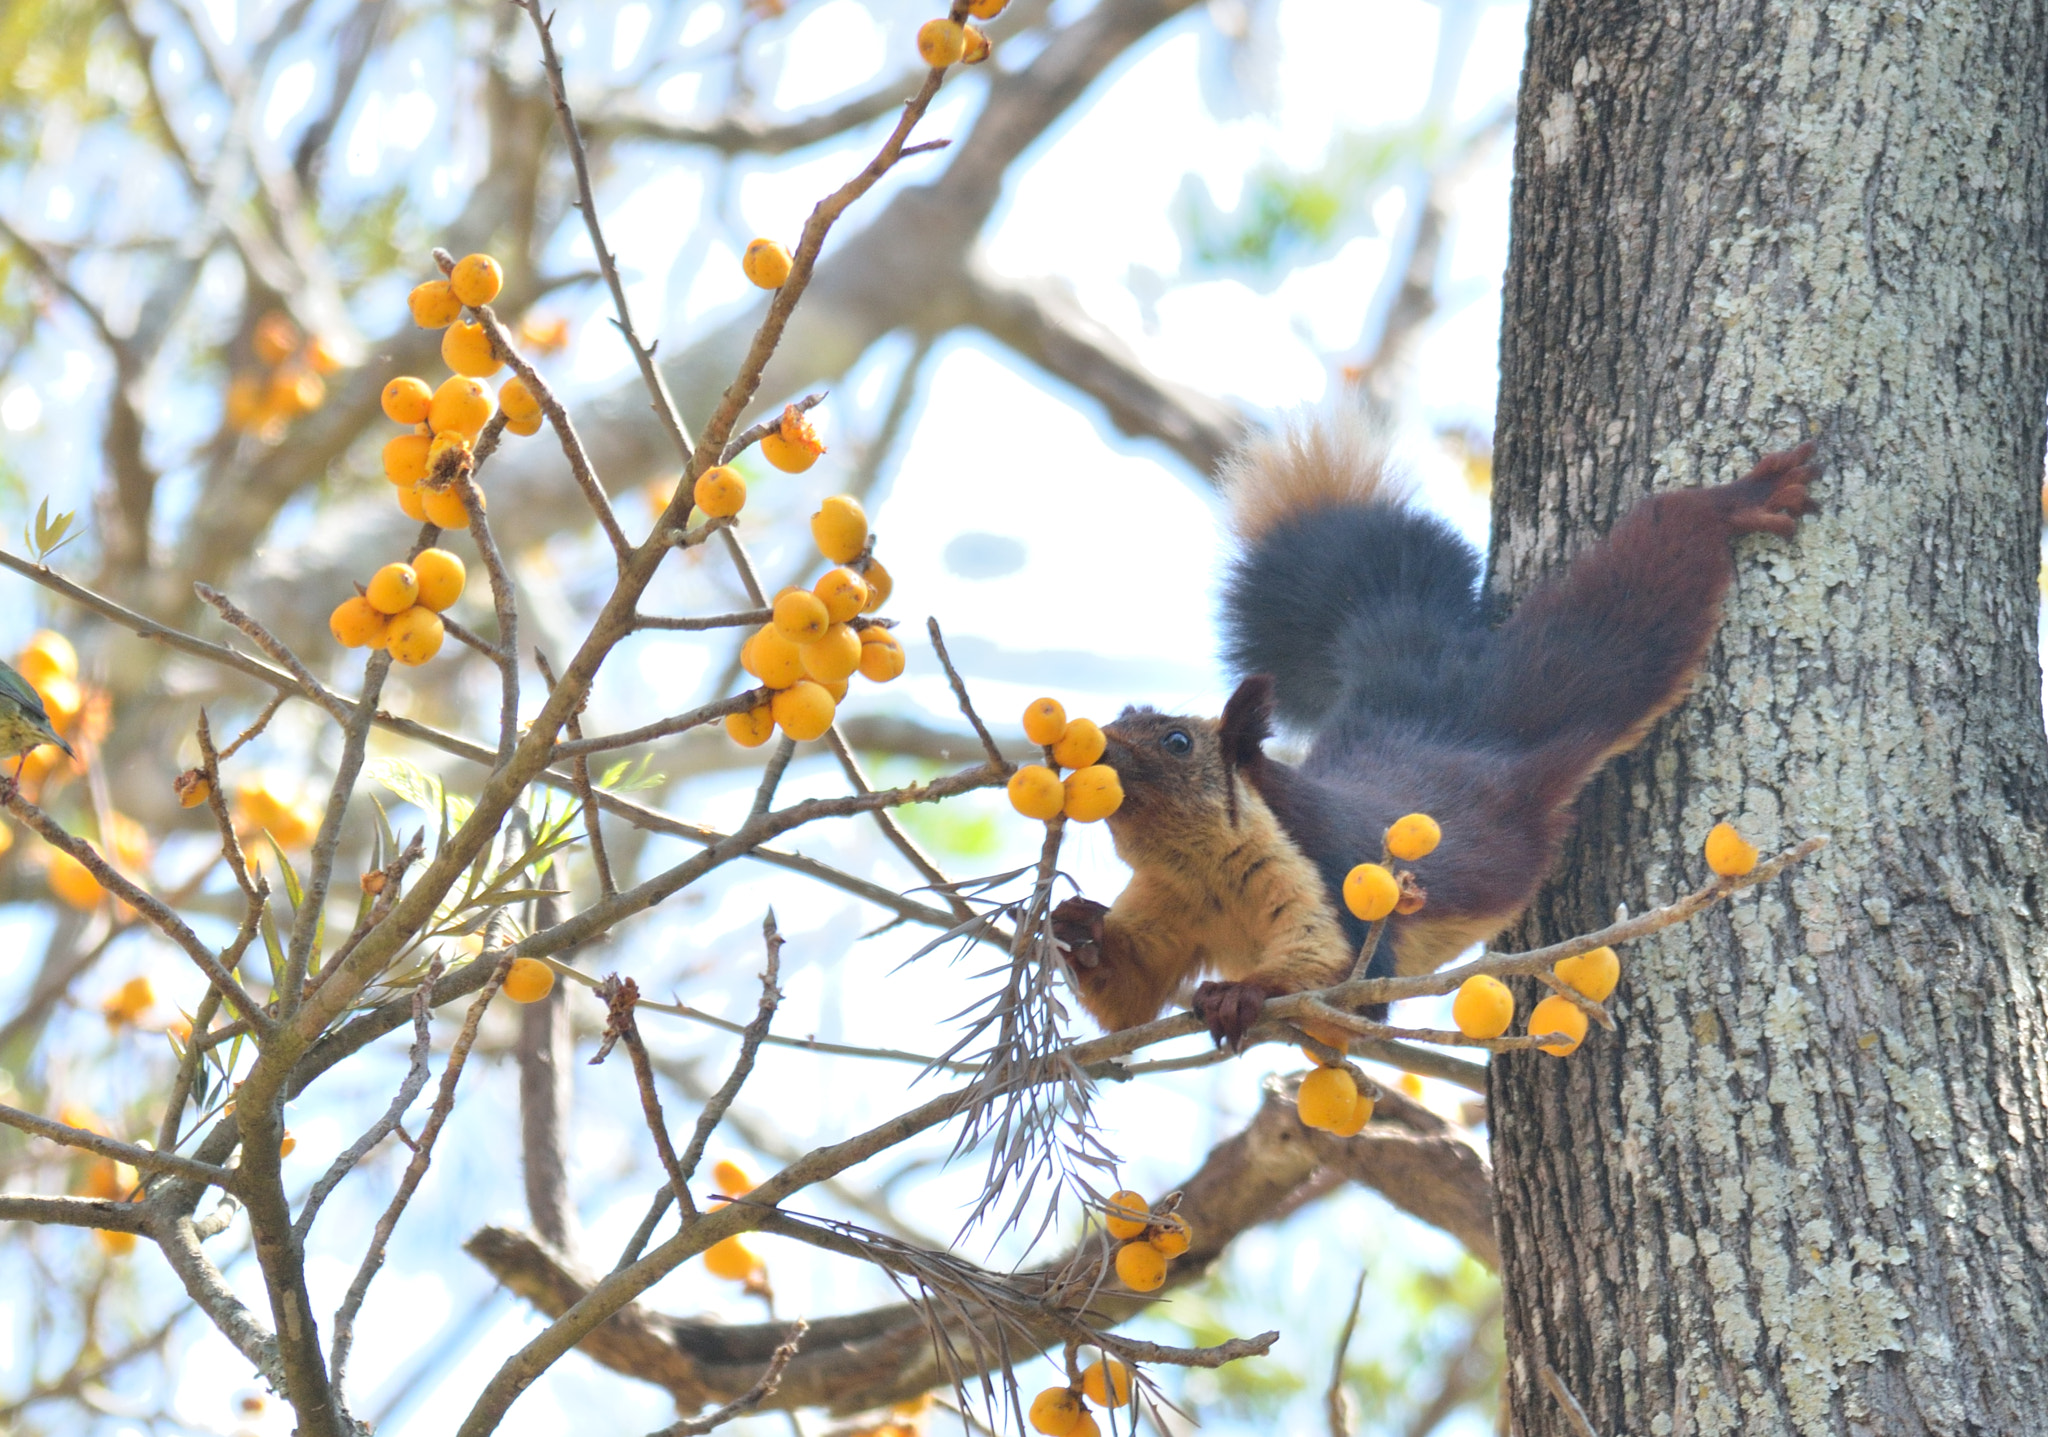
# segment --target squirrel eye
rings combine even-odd
[[[1188,734],[1179,730],[1173,730],[1164,735],[1160,741],[1162,745],[1168,752],[1177,756],[1184,755],[1191,751],[1193,744]]]

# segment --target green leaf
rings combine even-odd
[[[75,512],[60,513],[53,520],[49,515],[49,501],[46,496],[39,505],[33,526],[24,530],[24,537],[35,563],[42,564],[61,547],[78,537],[72,530]]]

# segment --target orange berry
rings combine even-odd
[[[1028,1420],[1034,1430],[1048,1437],[1071,1437],[1085,1415],[1079,1394],[1065,1388],[1049,1388],[1035,1396],[1028,1413]]]
[[[1561,960],[1554,965],[1553,972],[1560,980],[1592,1001],[1601,1002],[1611,995],[1618,983],[1620,968],[1617,956],[1611,947],[1603,946],[1584,954]]]
[[[436,435],[459,434],[474,442],[493,412],[493,398],[488,388],[466,371],[461,371],[443,382],[434,393],[427,421]]]
[[[1355,1111],[1358,1095],[1356,1083],[1348,1070],[1340,1067],[1319,1067],[1302,1079],[1297,1101],[1297,1111],[1301,1122],[1308,1127],[1331,1130],[1347,1122]]]
[[[458,556],[444,549],[431,548],[423,551],[412,560],[418,586],[418,603],[434,611],[444,611],[460,598],[466,584],[466,566]]]
[[[472,445],[471,437],[458,431],[451,430],[433,435],[429,444],[427,462],[429,480],[444,484],[456,474],[469,467]]]
[[[1489,975],[1474,975],[1463,982],[1453,1000],[1453,1019],[1461,1033],[1468,1037],[1486,1039],[1499,1037],[1507,1031],[1512,1022],[1515,1005],[1512,993],[1502,981]]]
[[[1102,1437],[1100,1429],[1092,1415],[1084,1413],[1079,1421],[1069,1432],[1068,1437]]]
[[[364,598],[380,612],[389,615],[401,613],[418,602],[419,584],[416,572],[409,563],[391,563],[379,569],[367,586]]]
[[[1120,1407],[1129,1403],[1131,1390],[1130,1368],[1114,1357],[1107,1357],[1102,1361],[1091,1364],[1082,1371],[1082,1390],[1087,1399],[1102,1407]]]
[[[1191,1245],[1192,1235],[1189,1223],[1177,1214],[1168,1214],[1159,1218],[1147,1232],[1146,1239],[1166,1257],[1173,1258],[1184,1254]]]
[[[1031,742],[1041,745],[1056,745],[1066,732],[1067,721],[1063,707],[1057,700],[1049,697],[1042,697],[1032,702],[1024,712],[1022,723],[1026,736]]]
[[[411,425],[426,421],[429,415],[433,391],[423,380],[410,376],[400,376],[389,381],[381,393],[380,400],[383,411],[387,417],[400,424]]]
[[[386,635],[385,648],[395,661],[408,666],[419,666],[431,659],[443,646],[445,631],[440,615],[429,609],[416,605],[392,617]]]
[[[48,680],[56,677],[77,678],[78,662],[75,648],[65,636],[53,630],[43,629],[32,635],[13,663],[19,673],[33,685],[39,688]]]
[[[422,484],[418,491],[425,519],[443,529],[461,531],[469,528],[470,514],[461,496],[453,486],[438,489]],[[479,491],[479,508],[483,507]]]
[[[819,550],[827,559],[836,564],[851,563],[866,545],[868,536],[867,518],[861,504],[849,495],[828,497],[810,520],[810,527]]]
[[[1064,812],[1068,818],[1078,822],[1093,822],[1112,816],[1120,807],[1124,797],[1117,771],[1108,765],[1094,764],[1075,770],[1064,781]]]
[[[104,896],[104,890],[88,868],[81,862],[61,850],[51,849],[48,858],[47,881],[52,893],[74,909],[87,910],[95,908]]]
[[[182,808],[193,808],[206,803],[212,794],[212,785],[200,769],[190,769],[179,775],[174,781],[174,793]],[[4,852],[11,841],[11,834],[0,828],[0,852]]]
[[[900,676],[905,669],[906,656],[900,644],[891,631],[879,628],[860,630],[861,649],[859,672],[872,682],[887,683]]]
[[[826,450],[815,428],[804,412],[795,405],[786,406],[780,420],[778,429],[764,436],[761,445],[762,454],[773,466],[785,472],[798,473],[807,471]]]
[[[752,748],[762,745],[773,735],[775,728],[771,704],[764,703],[752,709],[729,714],[724,718],[724,725],[729,735],[743,747]]]
[[[780,243],[764,238],[756,238],[749,243],[742,258],[742,268],[747,278],[757,286],[766,289],[776,289],[785,283],[792,269],[792,261],[788,252]]]
[[[330,615],[330,632],[338,643],[347,649],[383,647],[389,619],[388,615],[374,607],[368,600],[360,596],[352,596],[336,607]]]
[[[747,1170],[737,1162],[728,1159],[717,1162],[712,1171],[712,1180],[718,1191],[732,1197],[744,1196],[752,1190],[756,1184]]]
[[[105,1252],[112,1256],[124,1256],[133,1252],[137,1244],[137,1236],[131,1232],[95,1229],[93,1235],[96,1242]]]
[[[976,19],[987,21],[996,18],[1007,8],[1009,0],[969,0],[968,13]]]
[[[467,256],[456,263],[448,278],[451,289],[462,304],[473,307],[489,304],[498,294],[502,285],[502,271],[498,262],[488,254],[476,253]]]
[[[397,491],[398,502],[402,512],[415,521],[426,522],[427,516],[423,502],[422,485],[416,484],[406,484]]]
[[[266,391],[266,401],[269,409],[276,415],[287,418],[316,409],[325,399],[325,382],[312,371],[294,366],[286,366],[274,372]]]
[[[432,280],[415,287],[410,293],[408,300],[409,309],[416,324],[420,327],[432,329],[447,327],[459,317],[462,305],[447,280]]]
[[[862,610],[864,614],[874,613],[887,601],[893,590],[893,580],[884,566],[871,559],[863,576],[869,591],[869,597]]]
[[[492,352],[489,338],[480,324],[457,320],[445,329],[441,349],[442,359],[457,375],[482,378],[495,374],[502,365]]]
[[[1359,1091],[1351,1112],[1346,1119],[1331,1126],[1328,1130],[1338,1137],[1351,1137],[1360,1132],[1372,1116],[1375,1106],[1375,1098],[1364,1091]]]
[[[1376,862],[1356,865],[1346,876],[1343,886],[1343,897],[1349,911],[1362,920],[1373,923],[1392,913],[1400,897],[1399,885],[1390,871]]]
[[[498,406],[506,415],[509,421],[533,421],[537,423],[543,415],[542,405],[520,376],[515,375],[502,386],[498,394]]]
[[[243,433],[257,427],[262,421],[263,388],[261,379],[255,374],[245,372],[235,376],[229,384],[224,403],[224,422],[229,429]]]
[[[283,311],[273,309],[261,317],[252,335],[252,349],[263,363],[272,366],[280,364],[295,352],[300,341],[299,329]]]
[[[1148,1292],[1156,1290],[1164,1284],[1167,1268],[1167,1258],[1156,1248],[1145,1242],[1128,1242],[1116,1254],[1115,1265],[1118,1276],[1128,1288],[1138,1292]]]
[[[319,336],[315,336],[306,343],[301,358],[317,372],[324,375],[337,372],[346,366],[345,360],[328,340]]]
[[[1064,732],[1052,745],[1054,761],[1063,767],[1077,770],[1096,764],[1106,750],[1106,738],[1098,725],[1085,718],[1067,720]]]
[[[710,1245],[703,1254],[706,1269],[715,1276],[733,1281],[747,1281],[758,1272],[765,1270],[765,1265],[739,1234]]]
[[[545,998],[553,989],[555,982],[554,970],[546,963],[530,957],[520,957],[511,964],[502,986],[502,991],[509,1000],[522,1004],[529,1004]]]
[[[392,484],[409,485],[426,478],[428,471],[428,454],[432,440],[424,436],[409,433],[394,437],[385,443],[382,456],[385,476]]]
[[[296,1139],[287,1129],[281,1136],[279,1148],[279,1155],[281,1159],[289,1156],[296,1148]]]
[[[135,1023],[155,1002],[155,994],[152,982],[147,976],[137,976],[126,981],[102,1003],[102,1017],[111,1029]]]
[[[528,418],[513,418],[508,416],[505,428],[514,434],[529,437],[539,432],[544,421],[540,415],[535,415]]]
[[[1134,1239],[1143,1234],[1152,1223],[1149,1200],[1135,1190],[1118,1190],[1109,1197],[1105,1206],[1104,1218],[1107,1230],[1112,1237],[1120,1239]]]
[[[971,24],[963,25],[963,45],[962,64],[973,65],[983,63],[988,59],[992,51],[992,45],[986,34],[978,27]]]
[[[1709,834],[1705,846],[1705,855],[1711,869],[1721,877],[1741,877],[1753,871],[1757,864],[1758,850],[1743,839],[1733,826],[1725,822],[1716,824]]]
[[[1017,812],[1029,818],[1048,821],[1061,813],[1066,794],[1057,775],[1049,768],[1036,764],[1020,766],[1007,782],[1008,798]]]
[[[768,687],[779,690],[786,689],[802,678],[804,673],[798,646],[786,637],[771,623],[758,630],[742,649],[741,666]]]
[[[696,506],[711,518],[729,517],[739,513],[747,500],[747,487],[741,475],[730,467],[720,466],[707,470],[695,480],[692,493]]]
[[[1539,1045],[1542,1051],[1561,1057],[1569,1054],[1580,1046],[1588,1030],[1588,1016],[1575,1004],[1563,995],[1553,994],[1539,1002],[1529,1015],[1528,1032],[1535,1036],[1556,1033],[1564,1034],[1564,1041]]]
[[[791,589],[780,595],[773,605],[773,624],[779,634],[799,645],[814,642],[823,636],[833,623],[826,604],[814,594],[798,589]]]
[[[775,721],[787,736],[800,741],[816,740],[831,728],[836,710],[836,702],[823,686],[810,680],[801,680],[775,694],[771,704]]]
[[[838,683],[846,680],[859,668],[863,646],[858,635],[847,624],[831,624],[818,639],[800,646],[800,660],[807,676],[822,683]]]
[[[1388,829],[1385,840],[1390,856],[1405,861],[1414,861],[1425,857],[1437,847],[1441,838],[1441,829],[1432,817],[1423,813],[1411,813],[1399,819]]]
[[[944,68],[960,61],[964,53],[965,41],[963,26],[947,17],[942,17],[925,22],[917,32],[917,46],[920,57],[928,65],[934,68]]]
[[[825,605],[832,622],[839,623],[847,622],[859,615],[865,607],[868,597],[868,587],[865,581],[851,569],[842,566],[833,568],[817,582],[812,591]]]

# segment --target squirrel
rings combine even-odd
[[[1746,533],[1788,536],[1813,512],[1814,443],[1766,456],[1740,481],[1652,494],[1495,628],[1484,615],[1479,555],[1441,520],[1413,509],[1374,437],[1359,423],[1324,421],[1251,443],[1226,462],[1222,478],[1239,547],[1222,596],[1226,660],[1240,681],[1218,720],[1129,707],[1103,731],[1125,798],[1108,822],[1116,850],[1134,874],[1112,906],[1071,896],[1051,916],[1081,1002],[1107,1031],[1149,1022],[1198,973],[1219,974],[1194,991],[1192,1005],[1218,1044],[1238,1048],[1267,998],[1338,983],[1350,972],[1369,930],[1338,901],[1347,871],[1380,855],[1387,826],[1410,811],[1434,816],[1445,837],[1434,853],[1409,865],[1427,897],[1420,910],[1390,916],[1367,975],[1426,973],[1500,932],[1525,909],[1557,858],[1578,793],[1609,758],[1632,749],[1686,693],[1713,637],[1734,572],[1731,540]],[[1263,752],[1276,718],[1313,736],[1299,766]]]

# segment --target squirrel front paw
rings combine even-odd
[[[1195,1014],[1205,1022],[1212,1038],[1219,1047],[1227,1047],[1234,1052],[1241,1051],[1245,1036],[1258,1019],[1264,1003],[1273,993],[1262,984],[1251,982],[1205,982],[1197,989],[1191,1006]]]
[[[1817,446],[1812,440],[1796,448],[1765,455],[1743,479],[1727,486],[1733,506],[1728,521],[1736,533],[1766,532],[1789,538],[1796,530],[1799,518],[1818,513],[1821,506],[1810,496],[1810,487],[1819,475],[1819,467],[1812,463]]]
[[[1075,970],[1094,969],[1100,965],[1104,951],[1104,920],[1109,911],[1106,905],[1076,895],[1065,900],[1056,906],[1051,915],[1052,936]]]

